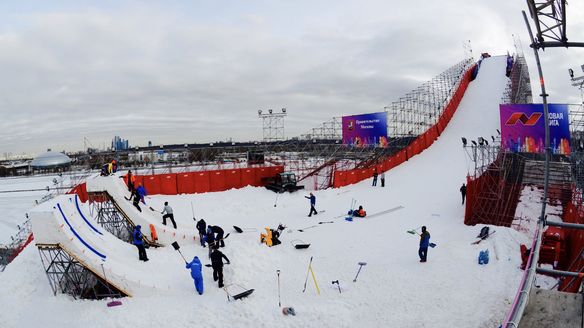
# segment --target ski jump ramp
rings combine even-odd
[[[111,176],[94,176],[88,179],[86,183],[88,193],[107,193],[110,199],[123,216],[127,218],[132,226],[141,225],[144,236],[151,242],[149,224],[154,225],[159,240],[156,242],[166,247],[177,240],[180,244],[192,244],[197,243],[198,233],[195,229],[186,229],[179,226],[178,229],[174,229],[169,219],[166,226],[162,224],[162,214],[160,214],[161,209],[153,211],[148,205],[140,203],[141,213],[129,200],[130,194],[124,181],[117,175]]]
[[[170,247],[146,250],[150,261],[146,262],[139,261],[137,248],[133,245],[120,240],[100,227],[93,218],[88,215],[89,211],[87,205],[80,202],[76,195],[63,195],[34,209],[30,214],[35,243],[39,247],[59,247],[102,280],[106,280],[109,285],[128,296],[145,295],[159,295],[172,290],[173,295],[178,291],[192,291],[192,285],[189,279],[185,279],[185,271],[183,262],[180,256]]]

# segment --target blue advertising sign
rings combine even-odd
[[[501,131],[501,140],[502,146],[505,150],[513,152],[545,153],[545,119],[543,113],[543,104],[501,104],[500,109]],[[548,113],[550,136],[550,146],[553,154],[559,154],[570,155],[570,147],[569,112],[567,104],[548,104]]]
[[[375,113],[347,116],[342,117],[342,132],[343,144],[359,147],[368,146],[387,147],[388,143],[387,136],[387,112],[378,112]]]

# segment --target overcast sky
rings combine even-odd
[[[109,143],[115,134],[129,139],[131,145],[146,145],[149,139],[156,144],[217,141],[230,139],[241,141],[262,139],[261,122],[256,115],[258,110],[287,108],[286,137],[297,136],[336,116],[377,111],[464,58],[463,42],[469,39],[476,59],[481,52],[495,54],[515,53],[512,34],[520,36],[530,69],[535,101],[540,102],[537,73],[521,11],[526,8],[525,1],[494,0],[326,1],[309,0],[280,1],[75,1],[7,1],[0,4],[0,153],[38,153],[47,149],[74,151],[84,148],[84,136],[97,148]],[[572,67],[578,76],[583,75],[584,48],[548,49],[541,55],[550,102],[580,103],[580,92],[570,85],[567,69]],[[570,0],[568,8],[568,36],[571,41],[584,41],[584,3]]]

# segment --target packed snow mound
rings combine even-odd
[[[85,325],[94,327],[166,325],[176,327],[191,327],[200,323],[210,327],[408,327],[494,327],[500,324],[512,300],[521,277],[519,244],[527,238],[512,229],[495,226],[496,234],[477,245],[471,245],[481,228],[463,225],[464,208],[458,191],[471,165],[459,138],[474,139],[493,135],[498,127],[499,105],[507,80],[505,76],[505,56],[484,59],[477,79],[470,84],[453,119],[437,141],[428,149],[386,174],[386,187],[371,187],[371,180],[342,188],[316,191],[318,215],[308,218],[309,202],[302,193],[280,194],[276,205],[276,194],[261,188],[250,187],[218,193],[151,197],[148,204],[159,209],[165,200],[173,204],[178,227],[195,230],[190,207],[193,202],[196,217],[221,226],[231,234],[223,251],[233,263],[224,268],[226,284],[235,284],[255,289],[254,294],[242,301],[228,302],[225,294],[213,281],[210,269],[204,268],[205,293],[201,296],[196,293],[189,273],[179,255],[166,248],[148,254],[150,261],[145,265],[137,260],[137,250],[122,246],[115,260],[135,270],[124,274],[129,281],[154,278],[158,284],[172,279],[174,284],[163,293],[147,293],[124,299],[122,306],[108,309],[105,301],[75,301],[65,294],[53,297],[36,251],[29,247],[0,277],[2,291],[0,321],[8,327],[36,326],[53,327],[74,327]],[[426,225],[436,247],[429,250],[428,262],[420,264],[418,256],[419,237],[405,231]],[[386,214],[347,222],[343,218],[354,198],[370,214],[399,206],[404,208]],[[259,233],[266,227],[276,228],[279,222],[289,226],[281,237],[282,244],[271,248],[259,243]],[[180,248],[189,261],[196,254],[205,264],[208,250],[194,243]],[[278,304],[278,283],[276,270],[280,270],[281,306],[293,306],[298,315],[283,317]],[[479,251],[489,249],[491,260],[487,265],[477,265]],[[313,270],[321,292],[319,296],[307,269],[311,257]],[[291,246],[293,239],[312,244],[308,249],[298,250]],[[113,249],[102,248],[112,259],[120,243],[109,239]],[[234,225],[256,231],[238,234],[230,229]],[[353,282],[359,262],[366,262],[357,281]],[[341,293],[332,281],[340,282]],[[114,275],[117,266],[108,268]],[[72,320],[76,313],[84,313]]]
[[[184,269],[175,264],[180,263],[180,256],[170,248],[148,249],[152,261],[144,262],[134,262],[138,258],[137,249],[134,245],[120,240],[99,226],[90,214],[87,204],[79,203],[76,195],[63,195],[52,200],[43,206],[30,212],[35,239],[34,243],[45,247],[58,246],[64,250],[96,275],[104,280],[104,274],[110,284],[127,295],[134,296],[162,295],[170,291],[179,292],[188,290],[190,286],[189,282],[182,279]],[[143,274],[148,271],[148,275]]]

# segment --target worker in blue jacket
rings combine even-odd
[[[139,197],[141,202],[144,204],[145,204],[145,200],[144,197],[147,196],[147,192],[143,185],[141,184],[139,184],[137,189],[137,193]]]
[[[423,226],[421,231],[422,231],[420,235],[419,252],[420,262],[426,262],[427,258],[427,253],[429,245],[430,235],[428,231],[427,230],[426,226]]]
[[[147,257],[146,251],[144,245],[143,236],[141,232],[141,226],[137,225],[134,230],[132,235],[133,237],[133,243],[138,249],[139,256],[139,260],[145,261],[145,262],[149,260]]]
[[[310,196],[306,196],[304,197],[310,200],[310,202],[311,208],[308,217],[311,217],[313,213],[316,215],[318,214],[317,210],[315,209],[316,199],[315,195],[312,193],[310,193]]]
[[[186,268],[191,270],[191,276],[194,280],[194,284],[196,289],[200,296],[201,294],[202,296],[204,289],[202,270],[202,265],[198,257],[196,255],[191,262],[186,264]]]

